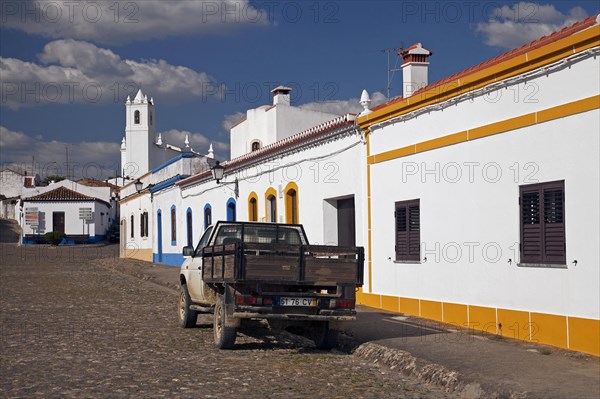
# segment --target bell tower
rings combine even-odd
[[[132,101],[128,95],[125,105],[126,107],[126,117],[125,138],[120,149],[126,153],[122,157],[122,167],[124,175],[132,178],[136,178],[144,174],[152,168],[154,164],[152,157],[154,153],[153,149],[155,140],[155,108],[153,99],[148,100],[147,96],[140,89]]]

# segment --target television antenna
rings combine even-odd
[[[399,58],[398,54],[395,62],[395,65],[392,69],[391,64],[391,59],[390,54],[393,52],[398,52],[404,49],[402,41],[399,48],[387,48],[378,51],[381,53],[387,53],[387,83],[386,88],[387,98],[390,99],[391,84],[393,80],[395,72],[399,71],[402,69],[398,67],[398,62]]]

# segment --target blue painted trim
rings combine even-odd
[[[185,241],[187,245],[192,245],[193,247],[193,213],[191,207],[188,207],[186,211],[186,232],[185,230],[186,236],[186,241]],[[188,232],[190,229],[191,227],[192,243],[188,242]],[[191,216],[191,220],[192,222],[190,227],[189,222],[187,215],[190,214]]]
[[[230,222],[236,221],[237,217],[237,205],[235,199],[232,197],[230,197],[226,204],[226,209],[227,221],[232,221]],[[230,205],[233,205],[233,214],[229,211],[231,210]]]
[[[170,209],[170,223],[171,231],[169,232],[175,231],[175,238],[177,238],[177,215],[176,206],[172,205]],[[177,244],[177,240],[175,239],[176,240],[171,240],[171,244],[172,246],[176,246]],[[173,218],[172,213],[173,210],[175,210],[175,218]]]
[[[184,258],[182,254],[169,253],[163,253],[162,256],[162,261],[159,260],[159,257],[157,253],[153,253],[153,262],[155,263],[159,263],[168,265],[173,266],[180,267],[184,260]]]
[[[183,158],[191,158],[193,157],[193,153],[183,153],[181,154],[176,156],[167,161],[153,169],[152,169],[151,173],[156,173],[162,169],[174,163]]]
[[[150,188],[150,193],[154,193],[163,189],[171,186],[179,181],[188,177],[190,176],[188,175],[179,175],[168,179],[155,185],[151,187]]]
[[[162,210],[158,208],[157,215],[157,247],[158,251],[157,258],[156,262],[162,262],[163,247],[162,246]]]
[[[95,236],[91,236],[86,239],[69,239],[68,236],[59,243],[60,246],[67,245],[91,244],[103,242],[107,240],[107,235],[97,235]],[[46,240],[43,235],[36,238],[21,237],[22,244],[48,244]]]
[[[206,230],[206,229],[209,225],[210,224],[206,217],[206,210],[209,209],[210,211],[210,217],[211,221],[209,222],[212,222],[212,208],[210,204],[208,203],[206,204],[205,204],[203,212],[204,222],[204,230]]]

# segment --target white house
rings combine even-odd
[[[27,172],[21,173],[10,168],[5,168],[0,171],[0,217],[10,219],[19,220],[20,202],[23,192],[30,188],[37,187],[40,183],[39,175],[28,175]]]
[[[600,261],[596,243],[600,242],[599,221],[600,164],[598,155],[600,146],[600,28],[596,16],[427,86],[426,70],[430,53],[417,46],[418,54],[402,52],[404,76],[419,80],[404,82],[404,86],[421,88],[375,108],[357,120],[368,140],[366,157],[368,233],[366,284],[360,299],[367,305],[502,335],[600,355]]]
[[[60,232],[66,235],[65,243],[90,243],[102,241],[106,238],[106,232],[110,224],[109,217],[112,207],[110,203],[101,199],[78,192],[63,186],[59,186],[51,190],[23,199],[23,206],[24,214],[22,226],[22,243],[34,243],[45,242],[44,234],[48,232]]]

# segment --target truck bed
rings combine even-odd
[[[218,245],[203,248],[203,278],[206,283],[219,284],[254,283],[326,286],[347,285],[355,285],[359,286],[363,284],[363,271],[364,255],[363,248],[314,245],[294,245],[235,242],[230,244]]]

